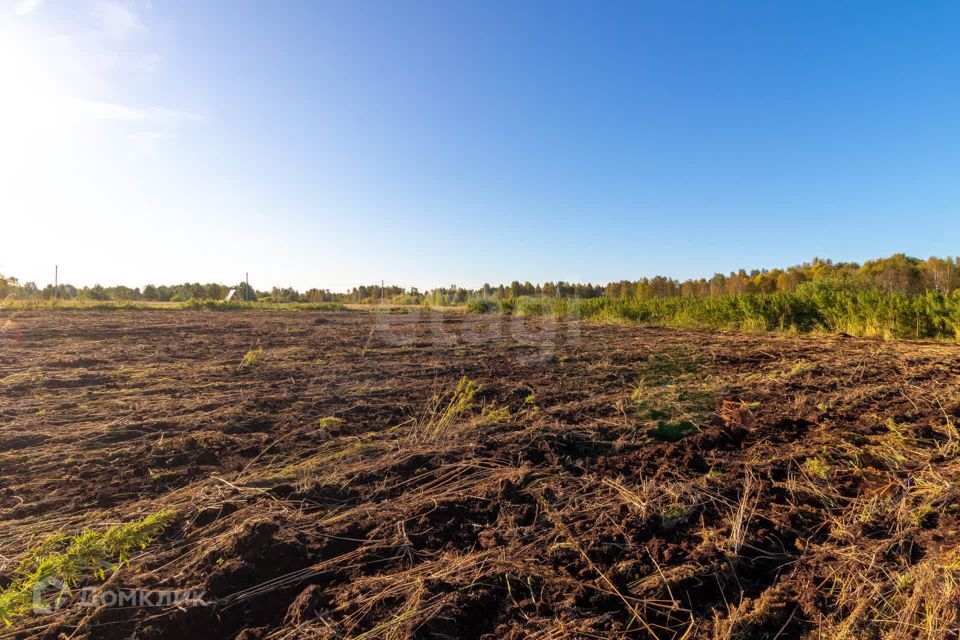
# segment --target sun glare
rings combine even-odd
[[[0,134],[4,142],[0,156],[2,165],[21,164],[49,151],[48,145],[63,137],[70,118],[68,102],[60,91],[60,84],[53,71],[44,59],[42,50],[31,43],[28,33],[11,25],[0,23],[0,79],[3,89],[3,97],[0,101]]]

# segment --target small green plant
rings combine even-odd
[[[343,419],[330,416],[332,417],[326,417],[320,418],[317,422],[318,425],[323,428],[329,428],[337,426],[344,423]]]
[[[73,536],[58,534],[49,537],[33,547],[15,569],[10,584],[0,592],[0,619],[9,626],[34,606],[34,588],[38,585],[60,582],[68,589],[95,580],[103,581],[121,565],[127,563],[135,552],[144,549],[159,536],[173,520],[174,511],[164,510],[135,521],[113,526],[103,531],[87,529]],[[66,589],[58,597],[65,595]]]
[[[928,519],[936,513],[932,506],[924,504],[917,507],[909,513],[909,521],[915,526],[923,526]]]
[[[456,423],[458,418],[473,408],[474,397],[482,388],[474,381],[462,376],[454,391],[447,397],[435,394],[423,417],[417,421],[411,434],[412,439],[420,442],[434,440],[440,437],[445,433]]]
[[[803,464],[805,472],[812,478],[820,480],[826,480],[829,476],[831,470],[829,464],[820,458],[816,457],[814,458],[808,458]]]
[[[661,420],[656,426],[648,430],[648,434],[652,437],[658,440],[672,442],[680,440],[689,433],[695,430],[696,426],[690,421],[669,422]]]
[[[688,513],[688,507],[678,502],[674,502],[664,506],[660,514],[662,527],[671,527],[679,523],[685,519]]]
[[[719,481],[725,477],[725,473],[718,468],[711,468],[705,476],[706,481]]]
[[[498,407],[495,405],[485,406],[481,414],[481,424],[488,425],[502,423],[510,420],[511,416],[509,408],[505,407]]]
[[[249,350],[240,363],[239,368],[250,368],[259,364],[260,360],[263,355],[264,351],[262,347],[257,347],[259,348]]]
[[[805,359],[800,359],[794,363],[788,373],[788,377],[797,377],[815,371],[817,365]]]
[[[473,381],[464,376],[460,380],[456,389],[453,394],[444,414],[444,418],[451,419],[461,415],[472,407],[474,397],[481,387]]]

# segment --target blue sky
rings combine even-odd
[[[7,94],[0,107],[0,218],[6,240],[0,247],[0,272],[46,283],[59,262],[66,279],[77,284],[239,280],[249,270],[253,284],[341,289],[378,280],[422,288],[453,283],[465,286],[521,280],[607,281],[662,273],[683,278],[754,267],[788,266],[817,256],[856,261],[902,251],[921,257],[956,254],[960,234],[960,4],[953,2],[366,2],[190,2],[98,0],[20,0],[0,5],[0,76]]]

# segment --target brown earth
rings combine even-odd
[[[147,590],[204,590],[204,603],[164,608],[66,607],[54,613],[18,619],[0,638],[572,638],[958,638],[960,598],[960,347],[954,344],[887,342],[842,337],[754,335],[437,313],[95,312],[0,313],[0,588],[10,582],[15,564],[39,537],[124,522],[171,507],[177,515],[162,537],[107,579],[107,587]]]

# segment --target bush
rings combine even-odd
[[[517,300],[513,298],[506,299],[501,299],[497,302],[501,313],[507,315],[511,315],[515,312],[517,305]]]
[[[468,300],[466,307],[468,312],[475,313],[488,313],[496,311],[498,307],[497,303],[493,301],[482,299],[474,299],[469,301]]]

